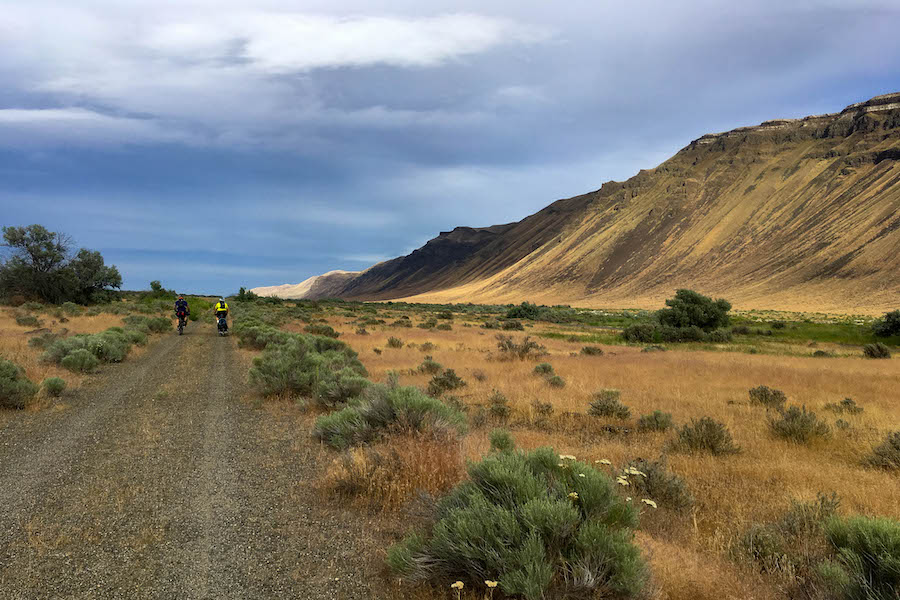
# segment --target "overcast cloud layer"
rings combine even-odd
[[[99,250],[122,271],[127,289],[144,289],[151,278],[184,291],[229,293],[242,286],[294,283],[330,269],[356,270],[412,250],[440,232],[458,225],[482,226],[521,219],[557,199],[583,193],[657,164],[700,135],[777,118],[836,111],[853,102],[900,89],[900,5],[896,0],[758,1],[739,6],[718,2],[421,2],[160,1],[142,4],[95,0],[72,2],[0,1],[0,205],[2,226],[38,223],[71,234],[79,244]]]

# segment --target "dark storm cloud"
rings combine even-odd
[[[5,5],[0,14],[0,200],[4,225],[38,222],[66,231],[120,265],[130,288],[158,277],[181,289],[227,292],[239,286],[294,282],[334,268],[356,269],[409,250],[454,225],[483,225],[520,219],[556,199],[598,188],[603,181],[652,167],[701,134],[777,118],[824,112],[900,87],[892,75],[900,66],[900,9],[895,2],[765,1],[733,6],[717,2],[571,3],[379,2],[160,2],[150,11],[110,0],[70,3],[38,1]]]

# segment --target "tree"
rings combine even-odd
[[[662,309],[657,312],[657,318],[661,324],[677,328],[685,328],[696,326],[708,332],[728,325],[731,306],[729,302],[723,299],[713,300],[692,290],[684,289],[678,289],[674,298],[666,300],[667,309]]]
[[[883,318],[877,321],[873,325],[873,331],[876,336],[881,337],[887,337],[900,335],[900,310],[896,310],[885,314]]]
[[[72,241],[67,235],[57,232],[52,232],[38,224],[24,227],[3,227],[4,247],[9,248],[10,256],[0,267],[0,296],[20,295],[26,298],[36,298],[51,303],[60,303],[69,299],[84,303],[93,300],[98,293],[109,288],[121,288],[122,278],[115,266],[106,266],[100,253],[82,248],[75,256],[71,256]]]

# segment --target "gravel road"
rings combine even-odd
[[[378,563],[372,556],[375,542],[360,515],[331,506],[312,485],[328,454],[309,438],[309,420],[290,407],[254,407],[247,400],[247,366],[239,357],[232,338],[218,338],[210,325],[192,324],[185,336],[167,335],[142,356],[106,368],[96,381],[65,397],[59,405],[39,413],[19,413],[0,430],[0,600],[124,598],[185,599],[373,598]]]

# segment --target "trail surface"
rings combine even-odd
[[[247,368],[240,359],[231,338],[218,338],[210,326],[193,324],[185,336],[168,335],[140,357],[107,368],[98,380],[65,399],[62,405],[39,413],[18,415],[0,428],[0,599],[188,599],[371,598],[372,543],[360,518],[329,507],[312,485],[323,455],[308,435],[308,422],[290,408],[259,409],[244,402]]]

